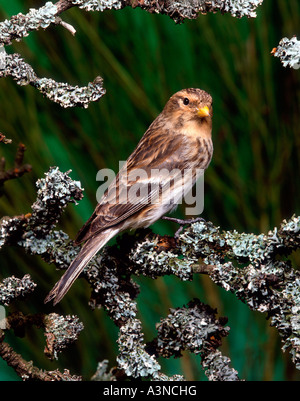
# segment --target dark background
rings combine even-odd
[[[25,162],[32,164],[33,171],[20,179],[7,182],[0,203],[1,216],[27,213],[36,196],[35,182],[52,166],[58,166],[62,172],[72,169],[71,177],[82,182],[85,196],[78,206],[69,205],[59,225],[72,239],[96,205],[95,192],[100,184],[96,180],[96,171],[105,167],[117,170],[119,161],[127,158],[148,126],[161,110],[169,97],[179,89],[198,86],[212,94],[214,101],[213,139],[215,149],[212,163],[205,175],[205,204],[203,217],[222,228],[255,233],[266,232],[300,211],[299,169],[300,165],[300,70],[286,69],[270,53],[283,36],[300,35],[300,6],[297,0],[273,0],[262,3],[256,19],[236,19],[229,15],[210,14],[177,26],[168,16],[152,15],[139,9],[130,9],[90,13],[74,8],[60,15],[78,30],[75,37],[59,26],[33,32],[25,39],[6,48],[8,52],[18,52],[32,65],[38,76],[84,86],[98,75],[102,76],[107,93],[98,103],[90,104],[88,109],[63,109],[44,98],[31,86],[20,87],[10,78],[0,80],[0,131],[13,140],[11,145],[1,144],[1,155],[7,159],[7,167],[11,167],[19,141],[26,145]],[[169,307],[179,307],[196,297],[218,309],[219,315],[229,317],[230,333],[223,346],[223,352],[231,358],[233,367],[238,370],[241,378],[248,380],[295,380],[300,378],[288,353],[282,354],[280,339],[276,330],[270,327],[265,315],[251,311],[231,294],[215,286],[208,278],[196,276],[193,282],[183,283],[171,276],[154,280],[137,278],[141,288],[138,304],[146,342],[156,336],[155,323],[167,315]],[[22,249],[3,249],[1,253],[1,279],[13,274],[19,277],[28,272],[39,286],[26,303],[16,302],[6,312],[21,309],[23,313],[52,312],[77,314],[86,327],[77,342],[61,355],[58,361],[51,362],[42,354],[45,343],[42,331],[31,328],[21,340],[10,333],[5,339],[24,357],[43,369],[69,368],[72,374],[82,374],[88,381],[96,369],[97,362],[107,358],[111,367],[115,365],[117,330],[103,310],[91,311],[87,305],[90,290],[83,280],[78,280],[59,306],[43,305],[43,298],[62,274],[35,256],[26,255]],[[182,359],[160,360],[163,372],[169,375],[180,373],[190,380],[205,380],[198,357],[185,353]],[[0,0],[0,20],[42,5],[43,1]],[[153,230],[162,234],[173,234],[175,227],[171,223],[160,221],[153,226]],[[0,360],[0,379],[17,379],[15,372]],[[295,266],[299,266],[300,256],[299,251],[290,257]],[[178,209],[175,216],[182,217],[182,210]]]

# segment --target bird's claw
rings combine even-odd
[[[192,224],[201,221],[205,221],[205,219],[201,217],[199,217],[191,219],[181,219],[165,216],[163,216],[162,219],[174,222],[180,225],[179,229],[175,232],[174,237],[177,240],[181,231],[182,231],[184,226],[188,224]]]

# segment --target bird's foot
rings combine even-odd
[[[185,225],[190,224],[192,224],[201,221],[205,221],[205,219],[201,217],[199,217],[191,219],[181,219],[165,216],[163,216],[162,219],[174,222],[180,225],[179,229],[175,232],[174,237],[177,240],[180,233],[183,229]]]

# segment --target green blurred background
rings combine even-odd
[[[29,212],[36,195],[35,183],[53,164],[63,171],[72,170],[71,177],[80,181],[85,189],[85,196],[78,206],[69,205],[59,226],[72,237],[92,212],[96,203],[95,192],[99,185],[96,181],[97,170],[106,167],[117,170],[119,160],[126,160],[145,130],[175,91],[188,87],[199,87],[211,93],[214,100],[214,158],[205,175],[205,208],[202,216],[223,228],[255,233],[266,232],[294,213],[299,213],[300,121],[300,71],[285,68],[269,54],[283,36],[300,35],[300,6],[298,0],[273,0],[262,3],[256,19],[236,19],[229,15],[211,14],[177,25],[166,16],[150,14],[139,9],[87,13],[74,7],[61,16],[78,30],[75,37],[63,28],[58,26],[34,32],[22,41],[6,48],[8,52],[19,52],[33,67],[39,76],[83,86],[101,74],[107,93],[98,103],[91,104],[88,109],[63,109],[44,98],[32,87],[19,87],[9,78],[0,80],[0,131],[13,140],[11,145],[1,144],[1,155],[5,157],[10,169],[19,142],[26,144],[25,162],[32,165],[33,171],[20,179],[7,182],[0,203],[1,215],[16,215]],[[215,286],[208,278],[196,276],[193,282],[183,283],[171,276],[154,280],[137,278],[141,288],[138,304],[146,341],[156,336],[155,323],[167,315],[169,307],[180,307],[196,296],[218,310],[220,316],[228,316],[231,330],[222,347],[244,380],[298,380],[300,376],[291,361],[288,353],[282,354],[280,339],[276,330],[270,327],[265,315],[251,311],[231,294]],[[88,307],[89,288],[83,280],[78,280],[59,306],[43,305],[43,299],[61,274],[38,257],[27,255],[20,249],[5,249],[1,253],[1,279],[13,274],[19,277],[29,272],[38,286],[33,296],[26,302],[15,302],[6,313],[21,309],[23,313],[52,312],[77,314],[86,327],[77,342],[61,355],[58,361],[51,362],[42,354],[45,343],[42,331],[34,328],[29,329],[21,340],[9,332],[6,339],[24,358],[45,369],[67,368],[89,380],[95,371],[97,363],[107,357],[111,367],[115,365],[117,330],[103,310],[91,311]],[[169,375],[180,373],[190,380],[205,380],[198,357],[185,353],[182,359],[160,360],[163,372]],[[0,20],[44,4],[42,0],[0,0]],[[0,380],[18,380],[13,370],[0,360]],[[173,234],[175,227],[171,223],[160,221],[152,227],[161,234]],[[295,267],[299,264],[300,256],[298,251],[291,257]],[[178,209],[176,216],[183,217],[182,210]]]

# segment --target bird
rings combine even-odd
[[[74,241],[76,245],[83,244],[79,252],[66,271],[45,298],[45,303],[53,300],[53,306],[60,302],[84,268],[92,258],[108,241],[121,232],[128,229],[146,228],[168,213],[173,211],[186,193],[192,188],[199,175],[199,171],[206,170],[211,160],[213,152],[212,131],[212,98],[210,94],[203,90],[196,88],[181,89],[169,98],[162,111],[151,124],[138,143],[135,149],[124,164],[99,201],[92,215],[79,231]],[[188,180],[182,175],[183,171],[193,171]]]

